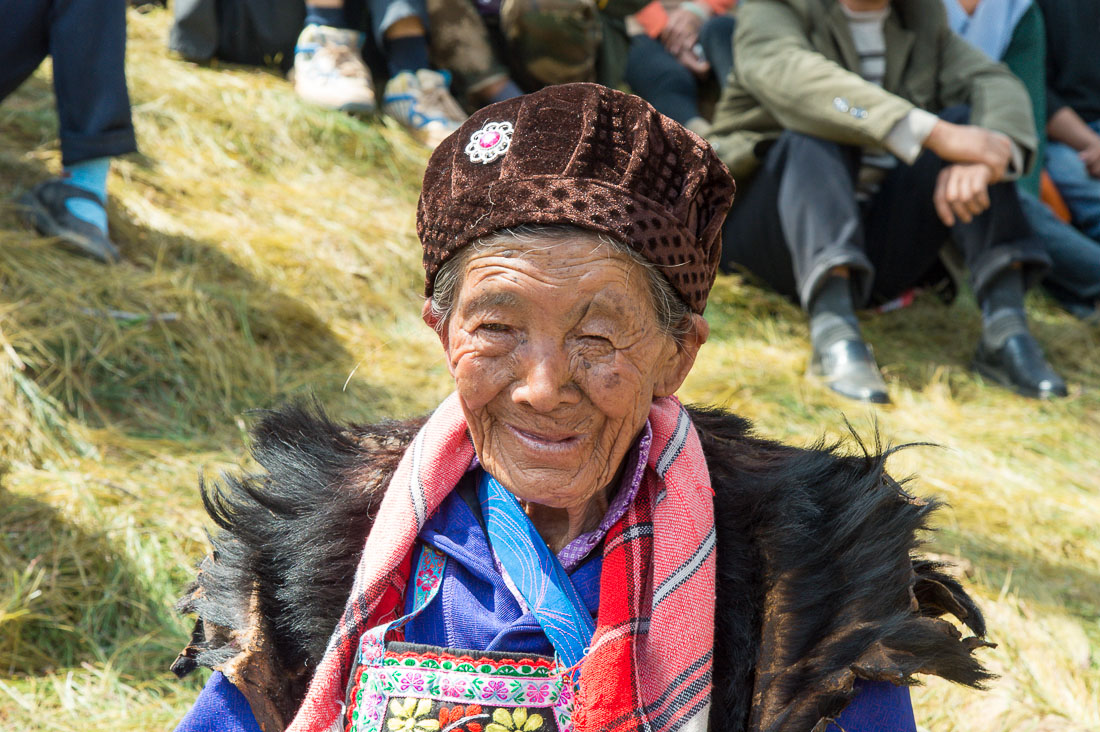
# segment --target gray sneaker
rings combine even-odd
[[[409,130],[418,140],[434,149],[449,135],[460,127],[467,117],[449,91],[450,74],[427,69],[419,69],[415,73],[406,71],[396,74],[386,85],[383,98],[383,111]]]
[[[106,263],[114,263],[120,260],[120,253],[105,233],[96,226],[73,215],[66,206],[66,201],[72,198],[91,200],[102,206],[102,201],[94,194],[82,188],[54,179],[40,184],[19,199],[18,204],[24,219],[39,232],[45,236],[57,238],[72,250]]]
[[[301,32],[295,50],[294,66],[291,72],[295,90],[303,100],[322,107],[349,112],[368,114],[376,110],[376,99],[370,73],[361,56],[360,32],[354,30],[309,24]]]

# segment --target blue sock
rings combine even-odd
[[[426,36],[418,35],[385,40],[385,49],[387,57],[387,67],[391,77],[405,71],[415,72],[416,70],[429,67],[429,54]]]
[[[514,98],[525,94],[510,78],[504,87],[489,99],[489,103],[494,103]]]
[[[343,7],[334,8],[322,7],[317,7],[308,3],[306,5],[306,17],[304,23],[306,25],[314,24],[339,28],[348,28],[345,11]]]
[[[62,179],[69,184],[95,194],[101,203],[81,198],[71,198],[65,201],[66,207],[74,216],[95,226],[105,233],[107,232],[107,215],[104,207],[107,197],[107,179],[111,158],[104,157],[84,161],[65,168]]]

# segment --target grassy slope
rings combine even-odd
[[[338,416],[361,419],[424,412],[446,394],[448,380],[431,333],[418,322],[418,247],[413,229],[417,182],[426,156],[398,130],[302,107],[281,78],[256,70],[198,68],[165,57],[168,14],[131,15],[129,77],[142,153],[114,166],[110,216],[127,262],[110,269],[68,255],[24,232],[11,205],[0,203],[0,730],[168,729],[187,707],[200,681],[178,682],[165,670],[187,633],[169,605],[204,549],[203,517],[195,490],[196,474],[234,466],[242,456],[245,411],[314,389]],[[1100,728],[1100,416],[1100,335],[1033,298],[1036,330],[1075,393],[1065,402],[1038,405],[984,385],[964,368],[979,322],[970,301],[946,308],[930,301],[865,322],[897,403],[876,411],[846,402],[804,382],[806,330],[796,308],[733,277],[722,277],[707,311],[714,333],[683,393],[690,400],[722,404],[753,418],[763,434],[803,444],[843,433],[845,414],[864,433],[874,424],[892,442],[935,441],[944,449],[913,449],[894,458],[895,474],[919,473],[918,489],[950,500],[930,550],[957,558],[986,609],[998,648],[985,655],[1002,677],[986,695],[972,694],[935,681],[913,693],[921,725],[934,730],[1075,730]],[[47,68],[0,106],[0,202],[57,172],[59,162]],[[109,310],[143,314],[137,321],[111,317]]]

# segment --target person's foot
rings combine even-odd
[[[857,339],[837,340],[823,347],[814,346],[810,373],[835,392],[850,399],[879,404],[886,404],[890,402],[885,383],[869,348],[862,340]]]
[[[373,112],[377,105],[370,73],[362,58],[360,33],[355,30],[308,24],[299,35],[295,51],[294,66],[291,72],[296,93],[305,101],[326,108],[348,112],[365,114]]]
[[[24,219],[40,233],[46,236],[58,238],[71,249],[105,263],[114,263],[120,260],[120,252],[101,228],[74,215],[67,204],[72,201],[85,201],[101,207],[103,203],[94,193],[57,179],[40,184],[20,198],[18,203]]]
[[[1047,362],[1038,343],[1028,331],[1008,337],[999,348],[994,349],[981,340],[972,363],[972,368],[984,377],[1027,397],[1044,399],[1068,396],[1066,384]]]
[[[419,69],[415,73],[406,71],[396,74],[385,86],[383,101],[383,111],[409,130],[420,141],[433,149],[465,121],[466,115],[450,93],[448,88],[450,79],[447,74],[427,69]]]

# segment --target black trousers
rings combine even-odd
[[[948,163],[925,150],[911,166],[901,163],[889,173],[873,197],[863,203],[856,200],[856,182],[861,156],[861,149],[786,130],[765,155],[759,171],[740,191],[723,228],[722,269],[744,268],[807,307],[832,267],[848,266],[853,279],[857,307],[889,299],[920,283],[924,275],[937,264],[939,249],[951,237],[961,251],[970,274],[971,285],[980,298],[985,286],[1007,267],[1020,264],[1030,285],[1051,265],[1042,240],[1034,235],[1023,214],[1015,184],[1006,181],[989,187],[991,207],[967,224],[959,223],[949,229],[937,216],[932,199],[938,174]],[[942,116],[964,123],[967,109],[957,107]]]
[[[71,165],[89,159],[118,155],[135,151],[136,145],[124,72],[126,33],[126,0],[0,0],[0,101],[20,86],[49,54],[53,60],[54,88],[58,113],[63,165]]]

